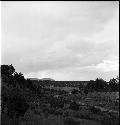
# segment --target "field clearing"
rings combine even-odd
[[[88,97],[102,97],[105,98],[103,97],[114,99],[118,99],[119,97],[119,92],[89,92],[87,96]],[[79,88],[77,87],[45,87],[48,88],[56,90],[63,90],[69,92],[70,92],[74,89],[79,90]]]
[[[63,90],[69,92],[70,92],[74,89],[79,90],[79,88],[75,87],[45,87],[48,88],[56,90]]]
[[[2,124],[7,125],[18,125],[16,124],[23,125],[64,125],[63,118],[59,116],[51,115],[49,113],[49,117],[47,118],[43,117],[45,116],[41,116],[34,114],[31,115],[35,117],[31,117],[29,120],[25,120],[15,119],[15,121],[11,119],[5,115],[4,114],[2,118],[5,119],[3,121],[5,122]],[[101,125],[101,124],[97,122],[92,120],[82,119],[81,118],[81,123],[78,125]]]
[[[91,92],[90,94],[89,92],[87,96],[90,97],[100,97],[105,98],[103,97],[113,99],[118,99],[119,97],[119,92]]]

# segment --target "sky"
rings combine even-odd
[[[116,77],[119,73],[119,1],[74,1],[54,1],[56,2],[50,1],[1,1],[1,34],[2,38],[1,57],[1,63],[7,65],[12,64],[15,68],[17,72],[22,72],[26,78],[50,78],[63,81],[68,80],[72,80],[76,81],[78,80],[85,81],[98,78],[102,78],[107,81],[111,78]]]

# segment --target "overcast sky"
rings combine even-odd
[[[31,1],[18,1],[14,2],[2,1],[2,52],[2,64],[13,64],[17,72],[21,72],[27,77],[32,77],[39,78],[48,77],[52,78],[56,80],[86,80],[95,79],[98,77],[108,80],[111,78],[116,77],[119,73],[119,2],[114,1],[108,2],[97,1],[95,2],[91,1],[91,2],[78,1],[74,2],[70,1],[61,2],[37,1],[35,2]]]

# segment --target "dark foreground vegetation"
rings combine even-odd
[[[53,87],[47,87],[47,89],[45,85],[49,82],[49,83],[53,83],[49,81],[43,81],[41,85],[40,83],[42,82],[37,82],[27,79],[25,79],[22,73],[17,73],[12,65],[1,65],[1,125],[118,125],[119,123],[119,95],[115,95],[119,93],[119,77],[111,79],[110,79],[109,83],[100,78],[98,78],[94,81],[92,80],[87,83],[87,85],[81,84],[77,85],[78,89],[73,89],[70,94],[70,92],[61,89],[57,90]],[[61,85],[60,88],[62,87]],[[43,85],[44,82],[44,86]]]

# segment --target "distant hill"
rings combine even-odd
[[[56,81],[54,79],[48,78],[44,78],[40,79],[36,78],[28,78],[31,80],[44,81]]]
[[[48,78],[43,78],[38,80],[45,81],[56,81],[54,79]]]
[[[37,81],[41,79],[35,78],[29,78],[27,79],[33,80],[37,80]]]

